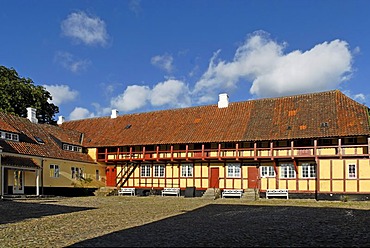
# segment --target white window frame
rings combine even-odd
[[[276,175],[275,171],[274,166],[261,166],[260,169],[260,175],[262,178],[275,177],[276,177]]]
[[[17,134],[12,133],[8,132],[0,131],[0,138],[2,139],[15,141],[19,141],[19,135]]]
[[[296,174],[295,169],[293,163],[285,163],[280,165],[280,178],[288,178],[286,179],[292,178],[296,178]]]
[[[193,164],[182,164],[181,169],[181,176],[184,177],[193,177],[193,168],[194,168]]]
[[[141,165],[140,169],[140,173],[141,177],[151,177],[151,169],[150,165]]]
[[[314,163],[302,163],[301,166],[301,177],[304,178],[316,178],[316,167]]]
[[[156,164],[155,164],[153,169],[154,171],[154,177],[164,177],[165,175],[165,167],[164,165]]]
[[[86,178],[85,177],[84,168],[80,167],[73,167],[72,165],[71,170],[71,178],[74,179],[78,180]]]
[[[241,176],[241,164],[239,163],[228,163],[227,166],[227,177],[232,178],[240,178]]]
[[[55,178],[59,178],[60,176],[60,172],[59,165],[54,164],[50,164],[49,169],[50,167],[50,177]]]
[[[82,148],[78,146],[66,144],[63,144],[63,150],[78,152],[82,152]]]
[[[356,164],[348,164],[348,168],[347,173],[348,171],[348,177],[346,178],[351,179],[357,179],[357,168]]]

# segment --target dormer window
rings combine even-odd
[[[40,137],[36,136],[34,136],[34,137],[37,142],[37,143],[41,144],[45,144],[45,143]]]
[[[78,146],[67,144],[63,144],[63,150],[78,152],[82,152],[82,148]]]
[[[1,131],[0,132],[0,138],[2,139],[15,141],[19,141],[19,135],[17,134],[7,132]]]

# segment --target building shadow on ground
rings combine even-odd
[[[73,212],[89,210],[95,208],[65,206],[53,204],[48,203],[48,204],[39,203],[31,202],[33,203],[27,202],[16,201],[8,200],[2,200],[0,203],[0,224],[4,224],[17,222],[25,220],[25,219],[38,218],[46,216],[61,214],[69,213]]]
[[[359,210],[335,208],[320,208],[277,206],[256,206],[213,204],[172,217],[144,225],[115,232],[102,236],[76,243],[70,247],[249,247],[253,246],[272,247],[345,247],[351,246],[362,247],[370,247],[370,212],[365,210]]]

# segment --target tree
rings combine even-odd
[[[13,68],[10,69],[0,65],[0,111],[15,114],[22,117],[27,117],[27,107],[32,107],[36,109],[37,117],[39,123],[44,123],[57,124],[54,118],[55,114],[59,112],[59,107],[48,101],[53,99],[51,95],[43,86],[36,86],[32,80],[28,78],[21,78]]]

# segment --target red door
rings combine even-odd
[[[248,166],[248,188],[258,188],[258,171],[257,167],[253,166]]]
[[[115,187],[116,185],[116,168],[114,167],[106,167],[106,186]]]
[[[210,188],[219,188],[219,168],[211,168],[210,172],[209,185]]]

